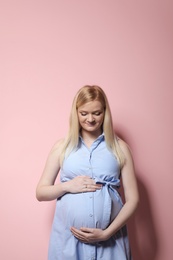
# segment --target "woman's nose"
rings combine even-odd
[[[92,114],[89,114],[88,116],[88,120],[89,122],[93,122],[94,120],[94,118]]]

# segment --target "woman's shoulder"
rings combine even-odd
[[[119,138],[118,143],[121,150],[124,155],[124,160],[125,158],[124,163],[125,166],[128,162],[132,162],[133,164],[133,157],[130,146],[123,140]]]
[[[59,139],[56,141],[55,142],[52,148],[52,149],[56,149],[60,146],[63,145],[63,144],[65,140],[65,138],[60,138],[62,139]]]
[[[61,151],[62,150],[65,139],[66,138],[62,138],[58,140],[54,143],[54,144],[51,149],[50,154],[59,154]]]
[[[120,147],[124,154],[128,154],[131,153],[130,147],[129,147],[128,143],[124,141],[124,140],[117,136],[116,139]]]

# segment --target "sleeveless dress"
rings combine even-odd
[[[98,183],[104,184],[103,185],[102,189],[92,192],[79,193],[75,194],[68,193],[57,199],[55,212],[50,239],[48,255],[48,260],[96,260],[100,259],[105,260],[132,260],[129,245],[126,226],[122,228],[112,237],[109,240],[92,244],[86,244],[81,242],[72,235],[70,228],[73,226],[77,228],[84,227],[97,228],[106,229],[122,208],[123,204],[120,196],[117,190],[120,184],[120,170],[119,165],[114,155],[107,149],[104,137],[104,133],[97,138],[89,149],[86,146],[81,137],[80,136],[78,148],[69,155],[64,161],[63,166],[60,172],[60,178],[61,182],[65,182],[79,175],[86,175],[91,177]]]

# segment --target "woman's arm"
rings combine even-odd
[[[61,196],[65,193],[64,185],[60,183],[54,185],[56,179],[60,169],[60,164],[59,160],[60,154],[60,149],[62,141],[58,141],[53,147],[50,152],[47,159],[43,172],[36,189],[36,198],[40,201],[48,201],[53,200]]]
[[[122,181],[124,191],[125,199],[125,203],[121,210],[117,216],[105,231],[106,231],[108,237],[110,237],[116,233],[122,226],[126,224],[128,220],[132,215],[135,211],[138,205],[139,201],[139,196],[136,177],[135,178],[135,173],[133,159],[130,151],[126,143],[119,139],[119,143],[122,150],[125,156],[125,163],[121,171]]]
[[[126,143],[119,139],[119,143],[122,150],[125,156],[125,163],[121,171],[122,181],[125,197],[125,203],[119,213],[106,230],[81,227],[80,231],[72,226],[71,230],[75,237],[85,243],[92,243],[107,240],[117,232],[122,226],[126,224],[128,220],[136,210],[139,200],[139,196],[138,192],[137,183],[135,175],[133,160],[131,154],[131,153]]]
[[[66,182],[61,182],[57,184],[54,184],[60,169],[60,157],[62,141],[58,141],[53,147],[49,155],[42,175],[36,189],[36,198],[40,201],[48,201],[56,199],[62,196],[66,193],[75,193],[88,192],[95,191],[99,189],[101,189],[102,185],[94,183],[96,182],[89,177],[87,176],[78,176],[71,180]]]

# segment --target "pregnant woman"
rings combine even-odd
[[[126,222],[134,212],[137,206],[139,198],[132,157],[129,149],[126,143],[117,137],[114,133],[111,114],[107,98],[104,92],[100,87],[87,85],[81,88],[77,93],[73,101],[70,119],[69,131],[65,139],[58,141],[53,147],[49,155],[41,178],[37,186],[36,195],[39,201],[57,200],[55,212],[50,239],[48,256],[48,260],[96,260],[100,259],[107,260],[132,260],[126,228]],[[125,202],[124,205],[118,192],[120,184],[120,176],[122,179],[122,183],[124,190]],[[55,181],[60,171],[60,182],[55,185]]]

